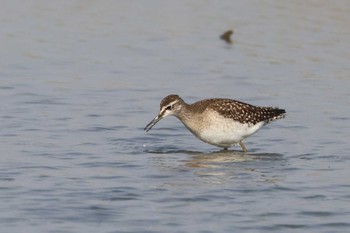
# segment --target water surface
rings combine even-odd
[[[348,142],[350,129],[349,55],[350,47],[349,14],[350,6],[348,1],[295,1],[291,2],[231,1],[78,1],[51,2],[35,0],[31,1],[4,1],[0,10],[1,39],[0,102],[0,143],[1,147],[0,166],[0,232],[241,232],[347,232],[350,227],[350,147]],[[244,142],[250,153],[244,154],[236,147],[226,152],[198,140],[189,133],[175,117],[162,120],[147,135],[142,129],[158,112],[160,99],[171,93],[179,94],[189,103],[205,98],[218,97],[232,98],[258,105],[278,106],[287,110],[288,114],[286,118],[270,124]],[[233,44],[227,44],[218,38],[225,30],[234,29]]]

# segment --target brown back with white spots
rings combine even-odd
[[[214,110],[226,118],[232,119],[241,123],[246,123],[255,125],[257,123],[262,121],[266,123],[284,117],[285,110],[271,107],[262,107],[254,106],[249,104],[234,100],[228,99],[208,99],[199,101],[191,105],[192,109],[197,111],[202,112],[208,108]]]

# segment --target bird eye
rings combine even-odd
[[[170,105],[166,107],[166,110],[171,110],[172,108],[172,106]]]

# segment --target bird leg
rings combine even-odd
[[[247,150],[242,141],[240,141],[239,144],[241,147],[243,151],[243,152],[247,152]]]

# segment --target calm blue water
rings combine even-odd
[[[350,5],[348,1],[271,1],[267,2],[255,1],[73,1],[4,1],[0,10],[1,45],[0,62],[0,147],[0,231],[5,232],[202,232],[350,232],[350,97],[349,60],[350,42],[349,17]],[[171,93],[179,94],[189,103],[205,98],[218,97],[232,98],[258,105],[278,106],[287,110],[288,114],[286,118],[270,124],[244,142],[250,153],[242,154],[238,146],[227,152],[201,142],[191,135],[175,117],[161,120],[147,135],[142,129],[158,113],[160,99]],[[219,39],[219,34],[234,28],[233,45],[228,45]]]

